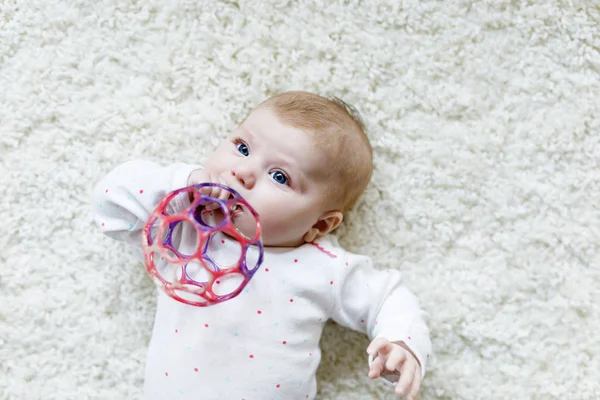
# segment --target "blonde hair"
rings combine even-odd
[[[373,171],[372,148],[364,130],[364,124],[357,110],[337,97],[325,97],[312,93],[300,91],[279,93],[260,104],[258,108],[266,107],[272,110],[282,122],[291,126],[308,131],[313,137],[318,148],[322,149],[329,158],[329,167],[325,172],[330,183],[327,201],[343,212],[350,210],[368,185]]]

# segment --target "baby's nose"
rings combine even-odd
[[[255,181],[254,176],[252,173],[232,170],[231,172],[232,174],[245,188],[250,189],[254,186]]]

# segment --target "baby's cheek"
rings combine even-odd
[[[304,200],[300,201],[292,201],[285,199],[272,197],[269,202],[261,204],[258,210],[262,231],[263,240],[271,242],[286,242],[295,241],[301,239],[311,226],[311,222],[314,217],[303,205]]]
[[[245,214],[240,217],[235,219],[234,220],[234,224],[238,230],[242,234],[249,239],[253,239],[256,235],[258,227],[256,219],[254,219],[252,215]]]
[[[302,222],[306,222],[293,218],[286,218],[283,216],[280,218],[273,218],[265,219],[263,226],[263,235],[266,233],[272,237],[288,238],[299,235],[305,232],[302,232]]]

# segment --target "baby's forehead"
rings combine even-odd
[[[316,143],[310,151],[298,152],[296,156],[304,167],[307,177],[321,182],[329,177],[328,170],[330,159]]]
[[[304,173],[307,179],[321,182],[328,177],[327,168],[330,158],[326,152],[313,137],[310,133],[305,133],[301,144],[298,142],[288,140],[291,138],[280,137],[281,144],[286,146],[287,150],[286,154]]]
[[[318,159],[322,152],[313,132],[309,129],[299,126],[281,121],[278,117],[269,112],[260,109],[254,111],[241,125],[241,129],[252,139],[259,141],[260,145],[269,146],[279,150],[288,158],[299,160],[314,160]]]

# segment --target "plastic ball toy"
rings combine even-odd
[[[142,245],[146,270],[159,287],[169,296],[176,300],[189,305],[202,307],[216,304],[233,298],[240,294],[258,270],[263,260],[263,246],[261,240],[261,228],[258,214],[236,191],[226,186],[215,183],[202,183],[173,191],[163,198],[150,216],[144,228]],[[214,191],[217,187],[230,193],[227,201],[204,194]],[[182,209],[180,205],[189,200],[190,205]]]

